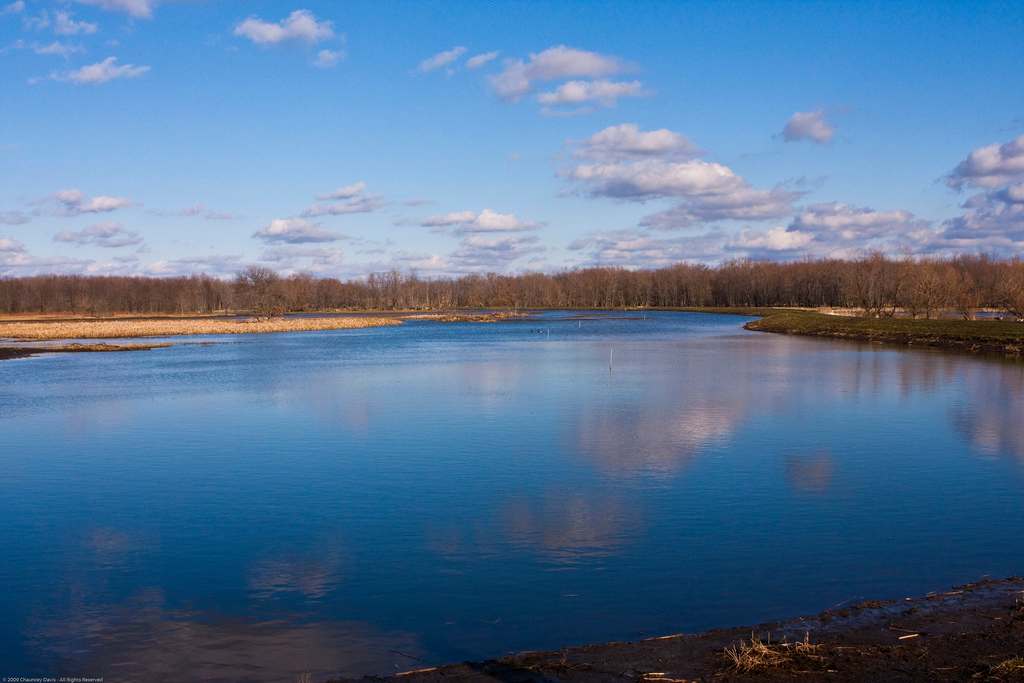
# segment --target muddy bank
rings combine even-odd
[[[522,653],[493,660],[414,670],[386,678],[367,678],[362,681],[440,682],[659,681],[961,681],[965,680],[1024,681],[1024,578],[979,581],[927,596],[888,601],[871,601],[781,622],[712,631],[691,635],[678,634],[629,643],[614,643],[566,648],[559,651]]]
[[[55,353],[121,352],[142,351],[160,348],[165,348],[173,346],[169,343],[143,344],[108,344],[104,343],[88,344],[74,344],[34,346],[12,346],[0,347],[0,360],[28,357],[41,354]]]

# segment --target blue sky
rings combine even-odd
[[[481,272],[551,271],[594,264],[648,267],[684,260],[712,263],[739,257],[780,259],[857,254],[876,248],[893,254],[1022,253],[1024,247],[1024,5],[1019,3],[375,2],[274,2],[214,0],[0,0],[0,174],[0,275],[57,272],[229,275],[247,263],[351,278],[394,267],[428,276]]]

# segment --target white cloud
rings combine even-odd
[[[784,227],[775,227],[762,232],[746,230],[742,231],[736,239],[728,246],[732,249],[741,249],[750,252],[782,252],[798,250],[807,247],[814,239],[815,235],[795,230],[788,230]]]
[[[477,69],[482,67],[489,63],[498,57],[500,53],[499,51],[490,51],[492,52],[481,53],[468,58],[466,62],[466,67],[469,69]]]
[[[667,158],[692,158],[700,155],[701,151],[692,142],[682,135],[667,129],[643,131],[635,124],[627,123],[605,128],[584,141],[576,152],[576,156],[591,159],[613,161],[632,158],[658,157]]]
[[[206,256],[186,257],[174,259],[156,261],[149,264],[146,270],[149,274],[161,276],[186,275],[201,273],[224,276],[230,275],[240,270],[243,265],[240,255],[229,254],[219,254]]]
[[[462,239],[458,249],[453,252],[450,257],[451,264],[456,271],[466,272],[499,271],[507,269],[512,263],[529,256],[544,253],[546,249],[536,236],[513,235],[509,236],[497,236],[470,234]]]
[[[641,131],[635,124],[623,124],[604,129],[583,142],[574,156],[596,161],[580,164],[562,173],[592,196],[643,202],[654,199],[676,198],[681,202],[674,207],[645,217],[640,225],[661,229],[687,228],[695,223],[728,220],[765,220],[789,215],[801,193],[781,187],[765,190],[752,187],[729,167],[722,164],[693,158],[701,153],[688,139],[670,130]]]
[[[449,65],[456,61],[460,56],[466,52],[466,48],[462,46],[457,46],[450,49],[438,53],[420,62],[416,70],[420,73],[427,73]]]
[[[594,233],[570,243],[568,249],[584,254],[581,265],[619,266],[629,268],[654,268],[667,266],[684,261],[710,263],[722,260],[724,253],[723,248],[726,237],[723,233],[714,231],[705,234],[667,238],[655,237],[645,231],[627,230]]]
[[[834,137],[835,128],[826,121],[823,109],[807,112],[797,112],[792,115],[786,124],[782,132],[783,139],[788,142],[793,142],[803,140],[809,140],[819,144],[827,143]]]
[[[898,238],[912,231],[926,227],[927,223],[917,218],[910,212],[903,210],[879,211],[866,207],[856,207],[836,202],[811,205],[797,213],[788,229],[814,235],[818,240],[827,241],[854,242],[864,246],[869,240]]]
[[[53,238],[55,242],[71,243],[81,246],[94,246],[108,248],[115,248],[139,245],[144,241],[137,232],[126,230],[120,223],[112,222],[102,222],[77,231],[63,231],[57,234]]]
[[[988,244],[995,248],[1011,248],[1019,254],[1024,248],[1024,181],[996,190],[976,195],[968,199],[963,205],[964,211],[962,215],[944,222],[942,237],[948,240],[960,241],[965,245],[981,246]]]
[[[349,185],[343,186],[335,190],[328,193],[316,196],[316,199],[323,201],[350,199],[360,195],[366,190],[366,184],[364,181],[358,181]]]
[[[0,224],[13,225],[19,225],[28,223],[31,219],[28,215],[21,211],[0,211]]]
[[[551,81],[582,77],[597,78],[618,74],[626,70],[626,65],[618,58],[560,45],[530,55],[526,61],[519,59],[506,61],[503,70],[489,79],[493,89],[498,96],[505,100],[516,101],[531,91],[535,81]]]
[[[322,273],[326,270],[334,270],[342,266],[345,260],[345,253],[342,249],[333,247],[311,247],[277,246],[265,250],[260,256],[260,260],[273,265],[276,270],[282,270],[286,272],[311,271],[317,273]]]
[[[540,103],[547,106],[575,105],[595,102],[605,107],[613,107],[621,97],[639,97],[648,94],[639,81],[619,82],[606,80],[584,81],[575,80],[564,83],[554,90],[549,92],[540,93],[537,98]]]
[[[50,78],[54,80],[73,83],[77,85],[99,85],[113,80],[138,78],[150,71],[150,66],[139,66],[132,64],[117,64],[117,57],[109,57],[102,61],[67,72],[51,74]]]
[[[259,45],[272,45],[292,41],[304,42],[314,44],[334,37],[333,22],[325,20],[319,22],[310,10],[300,9],[292,12],[289,16],[277,23],[265,21],[253,15],[236,25],[233,31],[234,35],[246,38]]]
[[[71,14],[66,11],[58,11],[55,13],[54,26],[54,32],[59,35],[68,35],[93,34],[97,32],[98,28],[97,24],[85,21],[74,20]]]
[[[154,210],[150,213],[161,216],[171,216],[196,217],[208,220],[232,220],[238,218],[238,216],[229,212],[218,211],[210,209],[203,203],[198,203],[181,209],[172,211],[162,210]]]
[[[344,215],[360,213],[369,213],[382,208],[385,204],[383,198],[376,196],[358,197],[338,203],[320,203],[314,204],[303,211],[301,215],[305,217],[315,217],[329,215]]]
[[[83,47],[55,41],[46,45],[36,44],[32,45],[32,49],[35,54],[49,56],[58,56],[66,58],[75,53],[84,52]]]
[[[960,162],[946,179],[949,186],[958,189],[970,186],[989,188],[1005,185],[1015,180],[1024,179],[1024,133],[1014,139],[1002,144],[994,144],[981,147],[972,151],[967,158]]]
[[[568,177],[585,185],[592,195],[628,199],[645,199],[662,197],[721,194],[742,189],[745,185],[744,180],[725,165],[696,159],[682,162],[674,162],[653,159],[624,163],[606,163],[580,164],[568,172]]]
[[[345,238],[341,235],[324,230],[320,225],[301,218],[289,218],[285,219],[275,219],[262,229],[253,234],[254,237],[268,243],[279,243],[296,244],[334,242]]]
[[[444,228],[452,228],[458,234],[473,233],[515,232],[535,229],[541,226],[540,223],[522,220],[512,213],[500,213],[486,208],[479,212],[471,211],[461,211],[430,217],[421,222],[423,227]]]
[[[8,238],[0,238],[0,253],[10,254],[13,253],[25,253],[25,247],[21,242]]]
[[[88,197],[80,189],[67,189],[56,192],[52,198],[58,205],[63,215],[74,216],[83,214],[106,213],[131,206],[132,202],[128,198],[102,195],[92,197]]]
[[[135,18],[147,19],[152,17],[153,11],[156,4],[156,0],[77,0],[79,3],[98,7],[104,10],[122,12],[127,14]]]
[[[327,215],[342,215],[374,212],[387,204],[380,195],[365,195],[366,183],[362,181],[358,181],[349,185],[340,187],[335,190],[325,194],[317,195],[318,201],[331,203],[317,203],[304,210],[301,215],[305,217],[315,217]]]
[[[319,68],[330,68],[338,64],[345,56],[345,52],[340,50],[321,49],[318,53],[313,65]]]
[[[687,227],[698,222],[711,222],[723,220],[765,220],[779,218],[789,215],[793,212],[793,203],[800,197],[802,193],[778,187],[767,190],[757,189],[745,185],[726,192],[692,196],[673,208],[644,217],[641,221],[641,225],[658,229],[671,229]]]
[[[15,14],[22,13],[26,7],[24,0],[15,0],[15,1],[5,5],[0,10],[0,15]]]

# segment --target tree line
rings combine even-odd
[[[450,278],[421,278],[414,273],[386,272],[351,280],[300,274],[282,276],[265,267],[249,267],[230,280],[200,274],[186,277],[155,277],[51,275],[0,278],[0,313],[211,313],[221,311],[246,311],[267,316],[288,311],[444,309],[490,307],[527,308],[575,308],[757,306],[842,307],[861,309],[871,316],[893,316],[899,311],[927,319],[950,309],[969,319],[981,308],[995,308],[1021,319],[1024,315],[1024,261],[967,255],[951,259],[893,259],[874,253],[857,259],[820,259],[784,263],[737,259],[717,266],[683,263],[647,271],[599,266],[555,273],[474,274]]]

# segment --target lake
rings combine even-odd
[[[518,650],[637,638],[793,616],[864,598],[902,598],[977,579],[1021,574],[1024,562],[1024,363],[747,332],[741,317],[680,313],[557,313],[534,320],[483,324],[409,322],[399,327],[326,332],[181,339],[173,348],[138,353],[62,354],[0,363],[0,544],[6,554],[0,566],[0,675],[105,676],[108,681],[211,680],[295,681],[298,675],[385,673]]]

